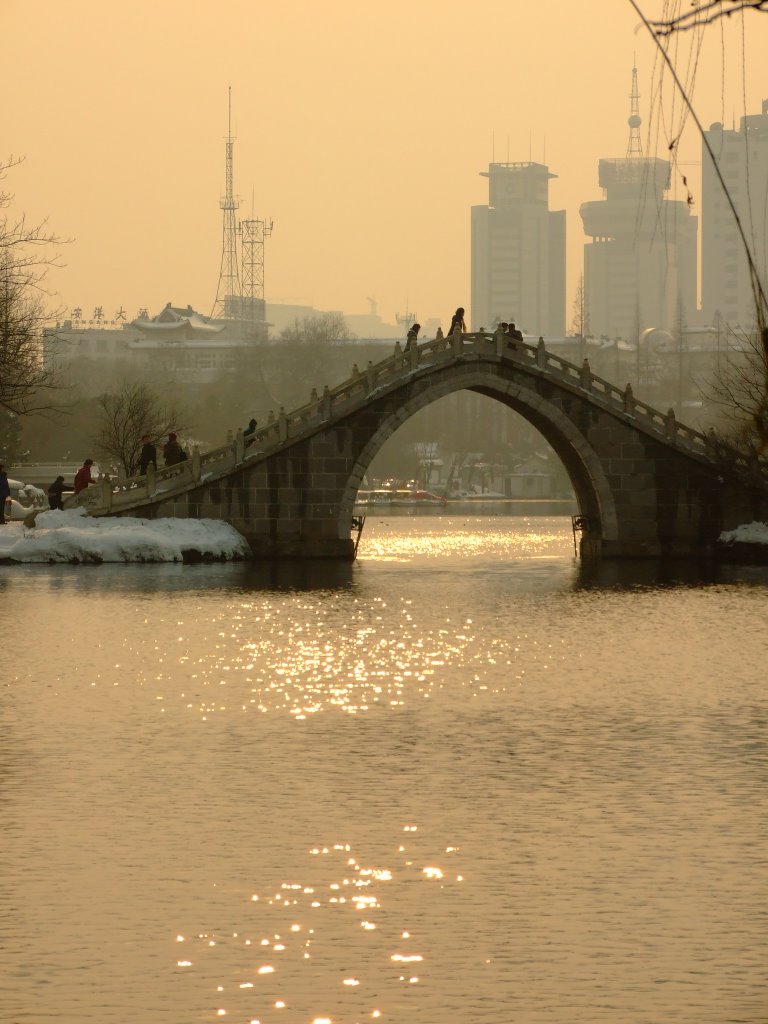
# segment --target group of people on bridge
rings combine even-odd
[[[462,334],[467,332],[465,320],[465,311],[464,307],[458,307],[451,318],[448,336],[459,330]],[[524,338],[522,333],[516,326],[514,322],[509,323],[501,321],[496,329],[501,329],[503,335],[512,342],[523,342]],[[418,335],[421,328],[420,323],[413,323],[408,331],[405,347],[406,352],[418,345]],[[484,328],[480,328],[480,332],[484,332]]]

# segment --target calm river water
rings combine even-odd
[[[16,1024],[193,1024],[217,1021],[269,1024],[449,1024],[715,1024],[768,1022],[768,829],[767,570],[725,570],[706,580],[689,568],[639,564],[584,574],[574,560],[569,518],[369,518],[355,566],[201,566],[3,567],[0,572],[3,671],[0,686],[0,1022]]]

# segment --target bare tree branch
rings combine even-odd
[[[762,12],[768,12],[768,0],[707,0],[700,3],[693,1],[690,10],[667,19],[653,20],[648,21],[656,36],[663,38],[671,35],[676,32],[685,31],[710,24],[723,18],[728,18],[733,14],[751,9]]]
[[[62,241],[48,230],[45,222],[30,226],[23,215],[15,220],[3,214],[0,218],[0,407],[17,415],[53,408],[52,393],[59,385],[57,370],[44,363],[41,342],[43,326],[55,313],[46,308],[45,298],[50,295],[46,280],[49,269],[58,265],[57,256],[39,252]],[[4,179],[9,169],[18,165],[21,161],[12,157],[0,166],[0,180]],[[7,209],[12,197],[6,192],[0,190],[0,209]]]
[[[125,476],[130,477],[136,474],[138,468],[142,437],[147,434],[155,445],[163,436],[173,431],[178,432],[184,428],[179,412],[172,407],[166,407],[159,397],[147,383],[122,381],[115,392],[102,395],[98,401],[100,412],[100,422],[94,441],[99,453],[118,462]]]

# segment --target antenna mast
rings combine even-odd
[[[238,315],[242,294],[237,254],[235,211],[239,208],[239,201],[235,199],[233,189],[233,156],[234,140],[231,130],[231,86],[228,88],[228,134],[226,140],[225,194],[219,202],[223,213],[222,250],[220,274],[212,316],[225,319],[233,319]]]
[[[627,159],[641,158],[643,156],[642,145],[640,134],[640,126],[642,122],[639,111],[639,97],[637,75],[637,69],[634,65],[632,72],[632,88],[630,97],[631,103],[631,112],[627,122],[630,129],[627,152]]]
[[[250,339],[254,340],[257,335],[256,323],[264,319],[264,265],[265,239],[271,235],[274,221],[262,218],[256,219],[252,217],[239,223],[242,242],[243,284],[243,299],[244,313],[249,325]]]

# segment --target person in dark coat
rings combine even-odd
[[[243,434],[246,446],[254,442],[255,437],[255,433],[257,425],[257,421],[255,418],[251,418],[247,427],[244,429]]]
[[[452,318],[448,333],[450,335],[454,333],[454,331],[457,327],[462,333],[466,333],[466,325],[464,319],[465,311],[463,307],[458,307]]]
[[[508,336],[515,341],[519,341],[521,342],[524,340],[522,332],[516,328],[515,322],[511,322],[508,327]]]
[[[418,346],[418,335],[421,325],[417,323],[414,323],[409,330],[407,334],[407,338],[405,347],[405,351],[407,351]]]
[[[176,433],[170,432],[166,443],[163,448],[164,461],[166,466],[170,466],[178,464],[186,459],[186,455],[178,441]]]
[[[48,497],[50,509],[54,509],[63,510],[63,491],[65,487],[64,478],[60,474],[48,489]]]
[[[151,441],[150,436],[145,434],[141,437],[142,448],[139,457],[139,470],[141,475],[146,475],[148,467],[151,463],[157,469],[157,453],[155,445]]]
[[[77,494],[86,489],[89,485],[95,481],[91,473],[91,468],[94,463],[92,459],[86,459],[81,467],[75,476],[74,483],[74,493]]]
[[[5,525],[6,522],[5,517],[6,501],[10,499],[10,486],[4,465],[0,464],[0,525]]]

